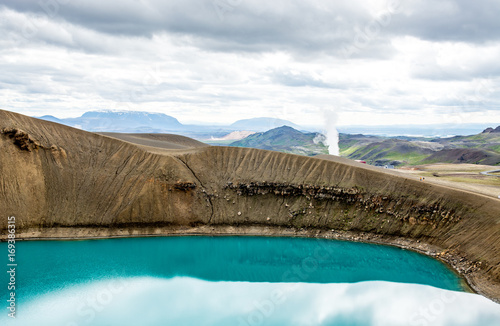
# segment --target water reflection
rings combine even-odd
[[[1,325],[156,325],[229,325],[234,326],[261,325],[415,325],[497,325],[500,320],[500,306],[478,295],[444,290],[429,286],[376,281],[350,284],[270,283],[230,282],[212,282],[182,277],[170,279],[152,278],[146,277],[105,280],[72,287],[45,295],[23,307],[14,323],[0,316]]]
[[[330,240],[286,238],[244,237],[173,237],[169,238],[138,238],[83,241],[45,241],[19,242],[17,246],[17,319],[10,320],[6,313],[0,316],[0,325],[58,325],[69,326],[92,325],[251,325],[498,325],[500,320],[500,306],[480,296],[461,292],[462,280],[442,263],[426,256],[392,247]],[[7,273],[0,277],[2,284],[7,284]],[[1,243],[0,250],[7,252],[6,243]],[[2,301],[6,300],[7,291],[2,291]]]

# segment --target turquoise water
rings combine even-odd
[[[349,298],[361,295],[359,301],[372,297],[375,304],[393,290],[401,303],[411,293],[424,293],[438,297],[444,293],[453,293],[454,298],[473,297],[477,300],[485,300],[495,308],[500,321],[498,306],[479,296],[454,291],[461,291],[463,283],[459,277],[440,262],[418,253],[387,246],[320,239],[251,237],[157,237],[75,241],[33,241],[17,243],[17,321],[11,325],[30,325],[36,317],[37,325],[120,325],[239,325],[291,325],[301,315],[313,312],[316,306],[298,313],[297,307],[305,307],[321,298],[324,305],[331,306],[336,302],[348,302]],[[358,325],[341,321],[363,316],[355,312],[328,320],[319,321],[310,325]],[[429,302],[430,297],[420,294],[421,302]],[[7,253],[7,244],[2,242],[0,250]],[[8,279],[4,273],[1,283],[7,285]],[[12,322],[4,316],[0,316],[0,322]],[[117,321],[133,311],[137,312],[121,321]],[[360,324],[370,325],[369,321],[361,319]],[[3,302],[7,299],[6,292],[2,290]],[[413,321],[418,325],[418,315]]]
[[[424,255],[394,247],[353,242],[297,238],[236,237],[155,237],[76,241],[33,241],[17,243],[18,277],[21,283],[18,292],[22,300],[33,295],[75,284],[112,277],[150,277],[171,278],[177,276],[184,276],[211,281],[288,282],[331,283],[348,283],[373,280],[423,284],[451,290],[461,290],[461,282],[457,275],[440,262]]]

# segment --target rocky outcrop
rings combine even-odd
[[[495,129],[490,127],[485,129],[482,133],[500,133],[500,126],[496,127]]]
[[[309,204],[301,210],[295,211],[289,208],[288,212],[290,217],[295,217],[309,213],[319,204],[325,205],[330,202],[340,202],[347,206],[351,210],[368,212],[369,211],[375,214],[385,214],[391,216],[392,219],[407,222],[411,224],[430,224],[435,227],[441,223],[445,224],[459,221],[460,217],[455,215],[453,210],[444,209],[438,205],[428,205],[416,203],[409,205],[407,201],[403,202],[400,198],[396,199],[386,196],[372,195],[356,187],[352,188],[347,188],[309,185],[281,183],[255,182],[234,184],[230,182],[224,186],[224,189],[231,189],[235,191],[238,196],[262,196],[270,194],[288,199],[293,201],[298,197],[305,199]]]
[[[4,135],[10,138],[13,142],[20,150],[31,151],[40,147],[41,147],[40,143],[34,139],[27,133],[22,130],[15,128],[4,128],[0,131],[2,135]]]

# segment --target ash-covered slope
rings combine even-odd
[[[209,145],[193,139],[184,136],[172,134],[148,133],[116,133],[106,132],[100,134],[135,144],[165,149],[185,149],[205,147]]]
[[[154,222],[164,224],[204,219],[206,207],[204,194],[171,189],[182,187],[181,183],[191,184],[196,181],[188,169],[176,157],[151,154],[130,143],[52,123],[43,121],[0,110],[0,145],[1,149],[0,164],[0,181],[2,192],[0,196],[0,206],[5,209],[3,213],[16,216],[16,224],[19,229],[61,226],[91,226],[108,227],[130,223],[137,225]],[[197,207],[196,212],[191,212],[191,207]]]
[[[500,200],[418,181],[341,158],[320,159],[255,149],[224,147],[185,148],[174,150],[153,151],[151,146],[143,146],[0,110],[0,206],[6,216],[15,215],[18,234],[24,237],[49,237],[57,229],[60,236],[75,236],[115,235],[125,230],[130,234],[144,234],[160,229],[168,233],[169,228],[187,228],[201,225],[232,226],[237,234],[240,227],[257,225],[298,230],[302,228],[346,230],[374,234],[387,239],[396,236],[437,246],[443,250],[442,257],[458,267],[481,292],[493,298],[500,299]],[[7,224],[0,226],[4,239]],[[167,136],[162,136],[163,141],[169,141]]]

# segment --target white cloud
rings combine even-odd
[[[222,19],[211,1],[122,1],[118,4],[108,1],[81,1],[52,0],[44,3],[59,4],[46,9],[34,0],[0,5],[0,33],[5,36],[0,42],[0,106],[4,109],[32,115],[50,114],[61,117],[75,116],[93,109],[118,109],[162,112],[173,115],[183,121],[198,120],[227,123],[254,116],[274,116],[307,125],[321,125],[322,111],[335,106],[341,124],[402,124],[443,122],[470,119],[477,122],[500,122],[500,97],[492,90],[500,87],[499,42],[497,33],[489,32],[497,23],[491,18],[486,6],[476,5],[473,9],[466,1],[448,0],[435,7],[434,2],[422,1],[431,14],[426,16],[416,1],[374,1],[369,3],[329,1],[228,2]],[[347,56],[343,49],[353,45],[356,50]],[[441,23],[434,21],[440,14],[443,18]],[[459,29],[461,21],[469,28]]]

